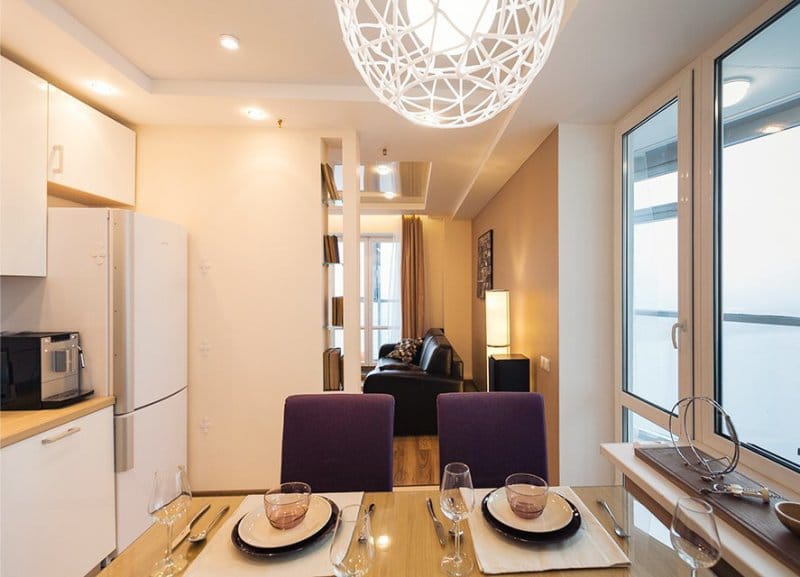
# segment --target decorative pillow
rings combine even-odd
[[[422,344],[423,340],[422,338],[410,338],[406,339],[402,339],[387,356],[389,358],[393,358],[409,364],[413,359],[417,351]]]

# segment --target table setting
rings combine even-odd
[[[264,493],[239,497],[202,497],[190,508],[192,498],[184,468],[156,475],[149,512],[158,522],[149,533],[162,544],[156,565],[149,565],[146,574],[161,577],[184,575],[190,577],[291,575],[309,577],[362,577],[371,575],[442,574],[457,577],[473,574],[534,574],[539,573],[588,575],[605,568],[618,568],[619,575],[628,575],[630,535],[619,524],[605,502],[610,488],[549,487],[545,479],[526,473],[511,474],[501,488],[473,488],[468,465],[452,462],[445,467],[438,491],[422,488],[407,491],[315,493],[306,482],[284,483]],[[693,570],[713,565],[718,560],[720,549],[712,512],[692,499],[676,507],[670,537],[674,551],[667,550],[675,564],[684,562]],[[613,520],[616,533],[601,523],[586,503],[596,504],[593,512]],[[176,533],[179,517],[187,519]],[[611,497],[612,507],[620,507]]]
[[[552,487],[548,492],[548,502],[540,517],[528,520],[516,517],[507,501],[503,488],[476,490],[476,497],[482,502],[481,509],[473,511],[468,520],[478,565],[481,571],[486,574],[547,571],[557,569],[597,568],[623,566],[630,564],[627,556],[570,487]]]
[[[462,553],[459,548],[458,523],[466,519],[470,529],[475,557],[480,571],[485,574],[494,574],[547,571],[557,569],[599,568],[629,565],[630,560],[569,487],[550,488],[545,480],[538,476],[526,473],[511,474],[502,488],[474,489],[469,478],[469,467],[459,463],[451,463],[445,467],[441,493],[442,509],[446,516],[456,523],[455,553],[442,559],[441,569],[445,574],[457,577],[470,574],[474,568],[469,553]],[[449,512],[453,507],[447,503],[454,499],[461,502],[457,516]],[[457,487],[458,495],[451,493],[452,487]]]
[[[239,576],[258,575],[263,577],[285,575],[289,573],[314,577],[330,576],[332,572],[330,542],[339,542],[352,536],[356,523],[352,519],[358,516],[364,492],[351,493],[309,494],[307,513],[294,524],[288,523],[279,528],[269,524],[265,495],[248,495],[220,528],[216,537],[209,542],[185,573],[186,577],[209,577],[223,574]],[[336,537],[337,521],[344,519]]]

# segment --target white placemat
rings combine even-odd
[[[580,512],[582,523],[577,533],[565,541],[549,544],[528,544],[515,541],[496,532],[484,518],[481,508],[482,499],[494,489],[475,489],[476,506],[468,520],[478,565],[483,573],[492,574],[545,571],[563,569],[598,568],[629,565],[630,560],[570,487],[551,487],[551,490],[557,492],[575,505]]]
[[[236,549],[231,540],[231,533],[236,523],[248,512],[263,506],[263,495],[248,495],[236,510],[220,528],[198,556],[185,572],[185,577],[247,577],[251,576],[268,577],[284,577],[288,575],[295,577],[314,577],[329,576],[334,573],[329,560],[329,549],[332,532],[318,543],[295,554],[269,559],[253,559]],[[364,492],[353,493],[323,493],[319,494],[333,500],[340,509],[348,505],[361,504]]]

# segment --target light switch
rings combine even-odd
[[[542,370],[549,373],[550,371],[550,359],[547,357],[540,355],[540,366]]]

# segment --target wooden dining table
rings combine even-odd
[[[619,577],[628,576],[651,577],[672,577],[690,574],[687,567],[669,546],[669,528],[653,513],[622,486],[598,487],[573,487],[573,489],[631,560],[631,566],[614,568],[547,571],[547,577]],[[375,503],[372,524],[373,535],[376,541],[376,556],[369,577],[433,576],[442,575],[439,565],[441,559],[453,546],[452,538],[446,548],[440,546],[426,508],[426,498],[431,497],[437,506],[437,516],[446,522],[438,508],[438,491],[432,487],[363,494],[363,505]],[[166,529],[155,524],[99,573],[99,577],[143,577],[149,574],[155,562],[162,557],[166,548]],[[195,527],[202,528],[223,505],[230,505],[230,510],[211,532],[209,539],[231,539],[230,534],[219,533],[219,529],[241,503],[244,496],[195,496],[189,511],[189,518],[207,503],[212,506]],[[605,500],[629,535],[629,539],[614,536],[611,520],[598,504],[597,500]],[[190,544],[187,539],[174,551],[187,556],[190,565],[208,544]],[[468,524],[463,522],[465,550],[474,557]],[[709,570],[700,570],[696,575],[704,577],[713,575]],[[515,577],[532,576],[537,573],[514,573]],[[477,563],[472,575],[481,575]]]

